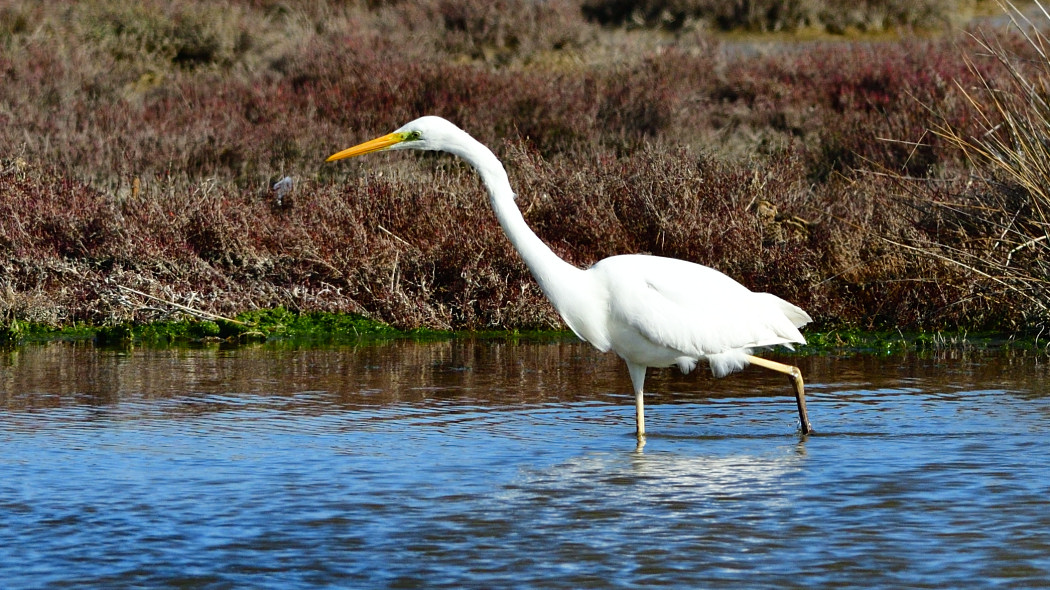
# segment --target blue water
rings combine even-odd
[[[1050,587],[1050,400],[1045,356],[967,352],[888,357],[792,357],[806,375],[813,436],[801,437],[788,382],[757,367],[721,380],[654,370],[649,377],[648,444],[636,450],[629,380],[619,361],[573,342],[452,341],[329,348],[259,347],[113,351],[68,344],[32,345],[0,353],[0,585],[4,588],[354,588],[927,587]]]

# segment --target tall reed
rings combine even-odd
[[[957,85],[972,115],[971,125],[960,125],[940,118],[930,129],[960,151],[973,167],[969,184],[957,195],[933,199],[941,223],[935,247],[926,249],[926,253],[959,266],[981,277],[989,295],[1024,306],[1022,315],[1033,323],[1044,324],[1050,320],[1050,52],[1050,40],[1040,28],[1050,24],[1050,13],[1037,1],[1035,21],[1023,10],[1005,0],[999,3],[1009,16],[1015,36],[995,36],[980,32],[971,34],[976,50],[966,60],[975,83],[969,87],[961,83]]]

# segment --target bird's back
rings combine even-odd
[[[726,275],[711,268],[676,259],[641,255],[627,255],[604,259],[587,271],[608,295],[608,313],[605,320],[611,348],[627,360],[648,366],[687,365],[686,359],[708,358],[715,374],[723,374],[747,365],[741,359],[755,348],[806,343],[798,328],[812,320],[805,311],[771,294],[753,292]]]

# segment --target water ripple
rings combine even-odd
[[[799,359],[810,382],[810,412],[819,433],[805,438],[795,433],[794,404],[783,380],[752,371],[716,382],[702,375],[653,374],[648,444],[635,449],[629,383],[615,358],[607,361],[581,346],[440,343],[372,349],[146,351],[120,355],[76,348],[25,349],[6,367],[0,403],[0,576],[6,588],[75,587],[431,587],[633,588],[657,585],[684,587],[1036,587],[1050,585],[1050,408],[1044,369],[1005,357],[947,369],[937,360],[887,358]],[[77,367],[55,381],[56,367]]]

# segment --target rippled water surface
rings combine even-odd
[[[629,379],[620,361],[575,342],[456,341],[304,349],[278,345],[240,348],[98,350],[89,345],[53,343],[0,351],[0,582],[4,588],[74,587],[341,588],[428,587],[572,588],[645,587],[1037,587],[1050,585],[1050,373],[1039,355],[952,352],[921,357],[793,357],[807,376],[810,417],[818,433],[802,437],[787,379],[755,367],[722,380],[651,370],[647,446],[636,450]]]

